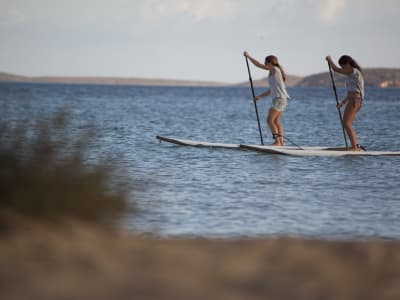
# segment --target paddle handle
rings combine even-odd
[[[256,102],[254,88],[252,79],[249,65],[247,56],[245,56],[246,62],[249,78],[250,85],[251,87],[253,102],[255,109],[257,120],[259,132],[260,137],[261,145],[264,145],[262,133],[261,127],[260,123],[258,110]]]
[[[339,102],[338,98],[337,91],[334,79],[333,77],[332,68],[329,62],[328,63],[329,69],[331,81],[332,82],[332,86],[334,91],[337,106],[338,106]],[[342,114],[340,108],[341,107],[337,107],[340,120],[340,121],[342,128],[344,138],[346,147],[347,149],[348,147],[347,139],[345,131],[343,124],[343,119]]]

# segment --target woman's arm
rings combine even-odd
[[[245,57],[249,58],[252,63],[256,66],[262,69],[267,70],[268,70],[266,66],[255,59],[251,57],[247,51],[245,51],[244,54]]]
[[[270,89],[269,91],[268,89],[267,91],[255,97],[255,100],[258,100],[262,98],[270,95],[271,93]]]
[[[331,57],[332,56],[326,56],[326,60],[327,60],[329,64],[335,72],[345,75],[350,75],[352,73],[351,70],[344,70],[343,68],[336,66],[336,65],[333,61]]]

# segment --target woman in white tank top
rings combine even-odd
[[[283,128],[281,122],[281,116],[287,105],[287,101],[289,96],[286,90],[284,82],[286,78],[285,72],[278,62],[277,56],[272,55],[265,57],[265,63],[263,64],[252,58],[245,50],[244,55],[249,58],[252,63],[256,66],[262,69],[269,71],[268,80],[270,88],[265,92],[255,97],[255,100],[258,100],[271,94],[272,100],[272,104],[268,113],[267,122],[271,130],[273,137],[274,141],[273,146],[284,146],[283,132]]]
[[[336,106],[339,108],[346,104],[347,104],[344,112],[343,123],[345,130],[350,139],[352,147],[348,150],[355,151],[361,151],[361,147],[358,142],[355,130],[353,129],[352,124],[356,116],[357,112],[361,109],[364,96],[364,83],[363,72],[361,68],[353,58],[347,55],[340,56],[339,62],[340,67],[336,66],[331,57],[327,55],[326,59],[334,71],[341,74],[346,75],[347,96]]]

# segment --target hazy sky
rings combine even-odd
[[[267,54],[276,54],[288,74],[307,75],[328,70],[324,57],[329,53],[336,60],[340,54],[350,54],[364,67],[400,67],[400,0],[174,0],[0,0],[0,71],[28,75],[107,76],[207,80],[227,82],[239,82],[247,79],[247,72],[242,51],[247,50],[262,61]],[[264,73],[254,70],[253,77],[262,77]]]

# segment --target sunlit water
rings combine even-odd
[[[75,134],[94,127],[98,131],[91,155],[97,157],[111,156],[115,165],[122,168],[138,186],[131,201],[137,201],[138,213],[126,216],[124,223],[127,228],[164,235],[204,236],[209,237],[253,237],[283,235],[345,239],[372,237],[400,239],[400,157],[295,157],[270,155],[237,150],[182,147],[158,142],[154,136],[161,135],[214,142],[259,144],[259,134],[249,88],[188,88],[64,85],[0,84],[1,119],[10,124],[23,123],[30,124],[38,118],[49,118],[60,110],[67,109],[71,116],[70,133]],[[285,135],[297,144],[311,146],[344,146],[344,141],[332,90],[328,88],[291,88],[288,108],[283,117]],[[355,123],[361,144],[372,150],[400,150],[400,89],[367,89],[367,97]],[[272,142],[265,120],[270,98],[258,103],[266,143]],[[338,90],[342,97],[344,90]]]

